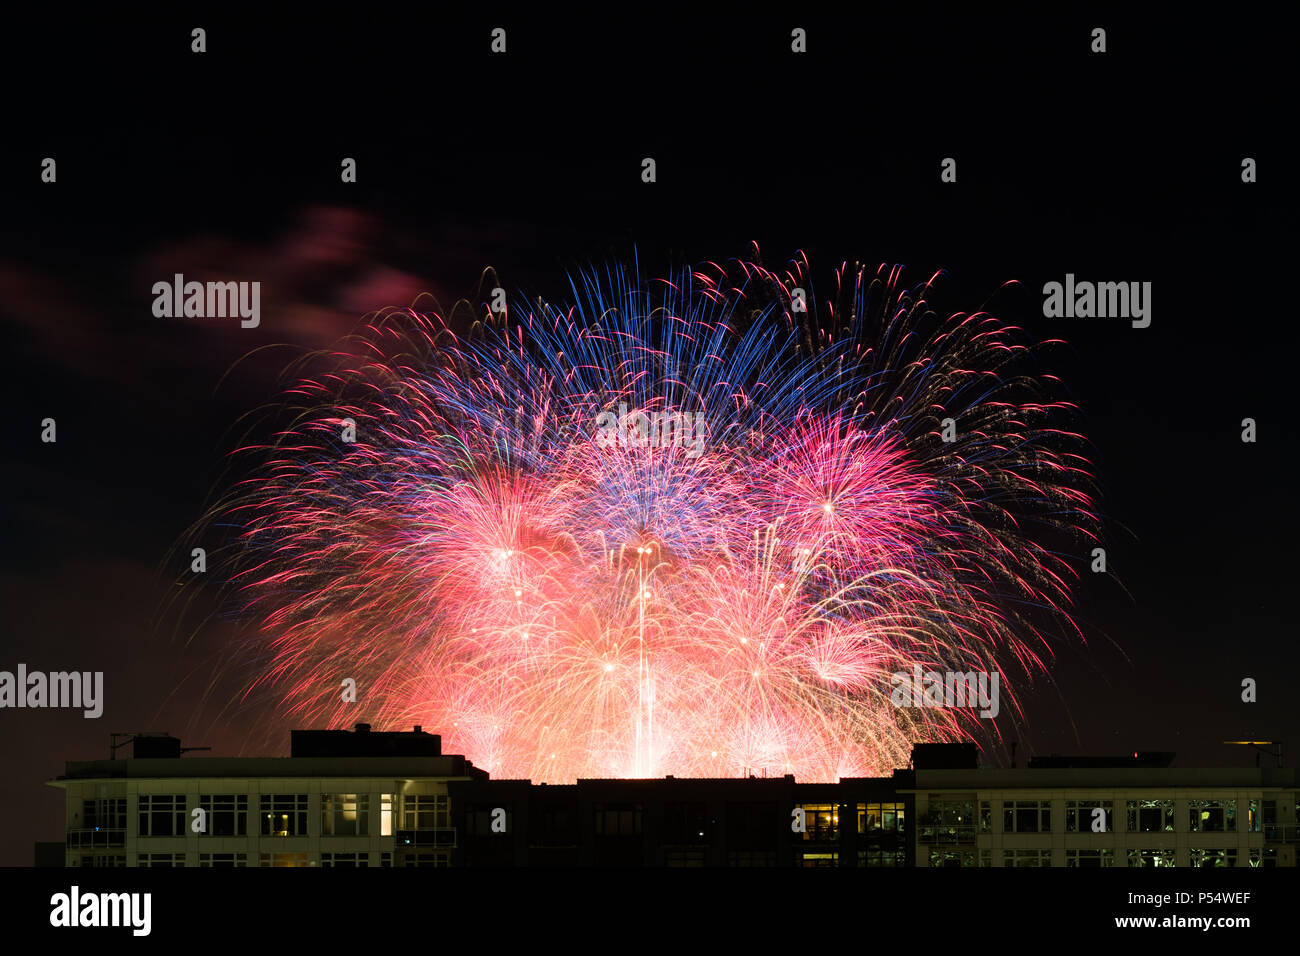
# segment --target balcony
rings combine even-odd
[[[440,827],[436,828],[426,828],[398,830],[395,835],[396,846],[404,847],[456,848],[457,844],[457,831],[455,827]]]
[[[956,823],[944,822],[932,815],[921,820],[918,832],[918,843],[932,845],[972,845],[976,843],[977,827],[975,823]]]
[[[124,847],[126,843],[126,828],[106,828],[94,827],[72,829],[68,830],[66,845],[69,849],[86,849],[116,847]]]

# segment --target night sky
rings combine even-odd
[[[315,14],[296,22],[200,15],[137,22],[58,15],[15,20],[0,38],[8,102],[0,162],[0,324],[7,363],[0,669],[104,671],[105,715],[92,723],[75,711],[0,710],[0,799],[10,823],[0,834],[0,864],[29,865],[33,839],[59,839],[62,793],[42,785],[69,760],[107,758],[110,731],[168,730],[220,754],[287,751],[289,723],[232,702],[237,686],[210,683],[236,628],[220,617],[197,629],[164,609],[185,562],[167,553],[234,478],[225,468],[245,413],[274,400],[293,347],[245,355],[263,345],[327,348],[368,312],[431,292],[445,303],[474,294],[483,268],[494,267],[506,285],[562,296],[565,271],[636,252],[645,273],[760,251],[770,267],[804,249],[822,288],[842,260],[904,264],[913,285],[945,268],[936,305],[949,312],[989,308],[1034,338],[1065,338],[1046,362],[1080,406],[1101,487],[1113,578],[1084,576],[1076,608],[1088,645],[1062,644],[1050,674],[1029,691],[1019,755],[1177,750],[1179,765],[1254,765],[1255,752],[1220,742],[1247,737],[1286,741],[1290,761],[1300,752],[1294,685],[1300,662],[1289,606],[1294,594],[1294,283],[1281,220],[1291,206],[1281,136],[1290,123],[1278,29],[1213,22],[1176,26],[1107,14],[985,16],[910,5],[907,17],[659,13],[644,21],[481,14],[420,22]],[[262,326],[242,330],[237,320],[154,318],[150,286],[178,272],[262,281]],[[1126,319],[1043,319],[1041,287],[1070,273],[1083,280],[1152,282],[1152,326],[1135,330]],[[789,53],[792,26],[809,30],[809,54]],[[489,30],[507,28],[508,54],[489,55]],[[1091,27],[1108,28],[1108,53],[1089,53]],[[341,157],[357,158],[359,183],[339,183]],[[190,54],[189,30],[206,27],[209,53]],[[1259,703],[1240,702],[1241,678],[1259,680]],[[640,182],[641,157],[657,159],[658,183]],[[39,182],[43,157],[57,158],[58,183]],[[939,162],[956,157],[958,182],[940,183]],[[42,444],[39,422],[57,419],[58,443]],[[1245,156],[1258,160],[1258,183],[1240,181]],[[1241,442],[1242,418],[1257,419],[1258,442]]]

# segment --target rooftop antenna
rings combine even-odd
[[[116,759],[116,754],[117,750],[138,736],[155,736],[160,735],[156,732],[142,733],[136,732],[124,733],[120,732],[110,733],[110,759]],[[117,738],[124,738],[120,742]]]

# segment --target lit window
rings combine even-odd
[[[1237,859],[1237,850],[1233,848],[1216,849],[1192,848],[1189,852],[1189,864],[1194,867],[1210,867],[1214,868],[1229,867],[1235,867]]]
[[[307,802],[308,798],[306,794],[273,794],[260,796],[261,836],[307,836]]]
[[[1140,800],[1127,802],[1128,832],[1174,832],[1174,802],[1170,800]]]
[[[1171,849],[1128,849],[1127,854],[1128,867],[1157,867],[1166,868],[1175,866],[1175,851]]]
[[[839,820],[838,807],[833,804],[803,804],[799,806],[803,809],[805,830],[802,836],[802,840],[817,842],[832,842],[838,840],[838,826]]]
[[[1236,799],[1228,800],[1189,800],[1189,829],[1193,832],[1236,832]]]
[[[322,836],[364,836],[368,834],[369,798],[367,794],[323,794],[322,799]]]

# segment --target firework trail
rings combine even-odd
[[[288,716],[343,727],[363,713],[384,726],[422,724],[496,775],[562,782],[576,777],[793,773],[806,780],[879,773],[907,764],[911,742],[979,735],[975,711],[894,707],[890,675],[913,667],[1002,673],[1003,712],[1020,710],[1006,677],[1041,673],[1059,636],[1080,637],[1069,615],[1071,572],[1063,545],[1095,533],[1082,438],[1057,426],[1074,408],[1042,398],[1044,383],[1020,370],[1030,352],[1016,332],[983,312],[939,318],[925,302],[931,283],[905,291],[900,268],[841,266],[831,298],[816,301],[806,259],[780,274],[741,260],[643,282],[637,266],[611,266],[572,277],[565,303],[520,297],[498,315],[481,306],[471,321],[410,310],[379,315],[326,372],[299,380],[285,396],[292,422],[258,452],[264,464],[216,512],[239,529],[231,578],[240,608],[258,621],[259,688],[276,694]],[[356,679],[360,703],[342,701],[342,679]]]

